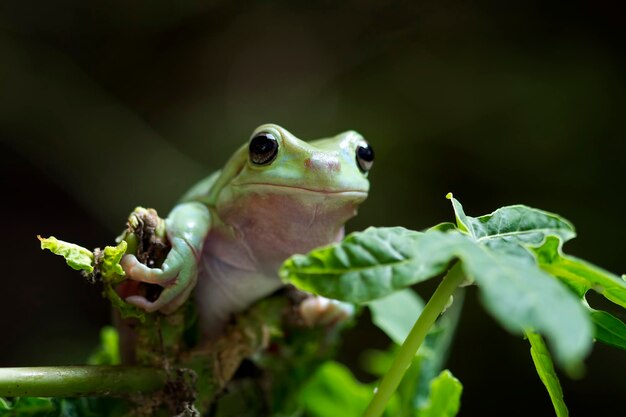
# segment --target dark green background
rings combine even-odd
[[[0,366],[80,363],[97,340],[97,329],[108,321],[108,306],[99,293],[66,268],[61,260],[39,250],[35,234],[52,235],[91,247],[110,243],[135,205],[153,206],[164,215],[182,192],[195,181],[220,166],[259,123],[280,123],[304,140],[352,129],[360,131],[377,149],[370,197],[348,229],[399,225],[419,229],[454,218],[445,194],[451,190],[464,204],[468,213],[478,216],[505,204],[522,203],[563,214],[577,225],[580,237],[565,248],[616,273],[624,273],[624,93],[624,9],[608,1],[555,3],[421,1],[284,2],[158,1],[132,2],[113,0],[99,2],[11,0],[0,5],[0,135],[3,225],[0,318]],[[465,385],[461,415],[551,415],[549,400],[533,370],[526,342],[502,331],[479,307],[472,289],[448,367]],[[566,399],[574,415],[605,415],[622,401],[626,353],[596,345],[584,380],[563,379]],[[348,361],[365,347],[385,346],[384,336],[364,325],[354,331],[343,355]],[[417,287],[427,296],[433,284]]]

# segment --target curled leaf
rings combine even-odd
[[[116,246],[106,246],[102,252],[102,256],[99,260],[100,264],[100,271],[105,282],[117,283],[123,280],[125,273],[120,264],[121,259],[126,252],[127,246],[127,242],[123,240]]]
[[[89,273],[93,272],[94,255],[90,250],[75,244],[59,240],[52,236],[45,238],[37,236],[41,243],[41,249],[45,249],[49,250],[55,254],[65,258],[67,264],[73,269],[85,271]]]

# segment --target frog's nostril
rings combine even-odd
[[[309,170],[318,171],[335,172],[339,172],[341,168],[340,162],[336,157],[323,155],[320,155],[305,159],[304,164],[305,168]]]

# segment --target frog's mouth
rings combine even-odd
[[[270,192],[273,191],[277,191],[282,194],[285,193],[300,193],[321,195],[353,197],[359,197],[363,198],[367,197],[368,190],[358,189],[320,189],[305,187],[297,185],[290,185],[270,183],[242,183],[238,184],[232,184],[238,187],[249,187],[261,189],[264,189]]]

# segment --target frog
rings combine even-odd
[[[178,202],[165,219],[165,229],[171,248],[159,268],[145,265],[130,253],[122,258],[121,265],[128,279],[161,286],[162,290],[157,299],[152,301],[141,295],[129,295],[125,301],[147,312],[173,313],[194,294],[203,333],[209,338],[218,334],[231,315],[243,311],[254,303],[283,287],[278,271],[282,263],[292,255],[308,253],[311,249],[341,241],[345,232],[345,223],[357,214],[358,207],[367,198],[370,186],[368,176],[374,160],[374,151],[362,135],[352,130],[328,137],[307,142],[298,138],[280,125],[264,124],[255,129],[247,142],[234,153],[223,168],[193,186]],[[327,316],[328,301],[322,299],[318,304],[305,306],[306,311],[320,311]]]

